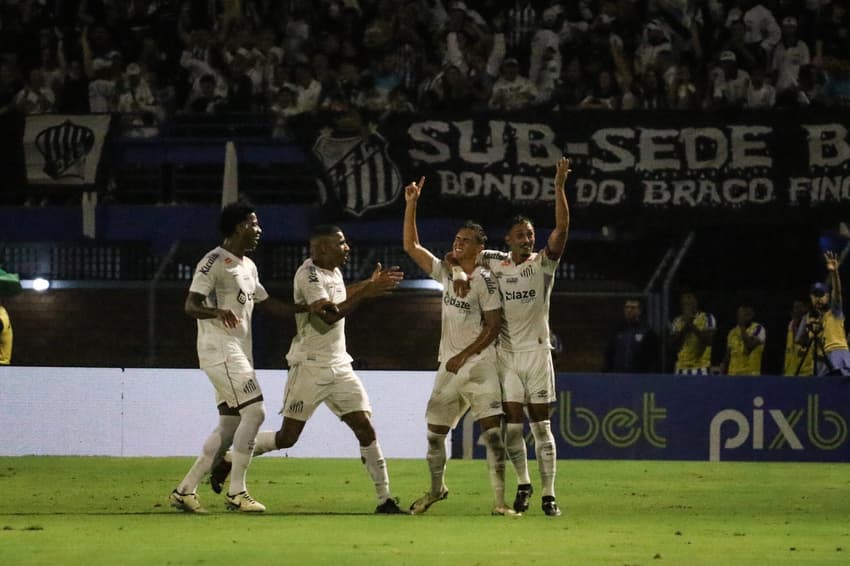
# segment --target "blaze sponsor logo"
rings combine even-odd
[[[452,296],[450,296],[448,292],[444,293],[443,301],[445,305],[455,307],[459,309],[467,311],[471,311],[471,304],[465,300]]]
[[[506,301],[519,301],[523,303],[528,303],[534,301],[536,296],[536,291],[533,289],[529,290],[506,291],[504,293],[504,297]]]

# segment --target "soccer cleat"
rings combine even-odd
[[[232,468],[232,462],[222,458],[216,466],[210,471],[209,482],[211,487],[214,492],[218,494],[222,492],[224,482],[225,482]]]
[[[431,505],[448,497],[448,492],[447,488],[443,487],[438,495],[434,496],[429,492],[428,492],[411,504],[410,509],[411,514],[421,514],[427,511]]]
[[[171,506],[175,508],[188,513],[203,514],[209,513],[202,506],[195,492],[186,494],[180,493],[175,489],[170,494],[169,499]]]
[[[390,497],[376,507],[375,514],[409,514],[408,512],[401,509],[398,505],[398,499]]]
[[[493,507],[491,511],[491,515],[496,516],[501,516],[518,517],[522,515],[504,504],[500,504]]]
[[[513,505],[513,509],[518,513],[523,513],[527,511],[529,507],[530,498],[534,491],[531,484],[522,484],[517,487],[515,499]]]
[[[544,513],[548,516],[556,517],[561,515],[562,513],[553,496],[544,496],[542,499],[542,509]]]
[[[226,505],[229,510],[250,513],[260,513],[265,511],[266,507],[261,503],[255,500],[249,495],[246,490],[234,495],[226,494]]]

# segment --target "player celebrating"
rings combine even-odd
[[[426,411],[428,451],[426,457],[431,477],[430,490],[410,506],[413,514],[425,513],[432,504],[447,497],[448,491],[444,480],[447,457],[446,436],[469,407],[482,430],[481,437],[486,448],[488,465],[495,503],[492,515],[516,515],[505,503],[505,451],[501,435],[501,392],[496,365],[496,355],[493,343],[499,334],[501,323],[501,308],[497,285],[488,272],[476,264],[476,258],[483,249],[486,237],[480,225],[468,222],[458,231],[453,243],[452,254],[470,283],[469,291],[463,299],[456,295],[451,284],[451,266],[438,259],[420,244],[416,224],[416,208],[425,177],[417,183],[411,183],[405,189],[406,202],[403,233],[404,251],[430,276],[443,284],[442,325],[438,359],[440,364]]]
[[[195,492],[201,479],[232,445],[232,475],[226,502],[229,509],[244,512],[262,512],[266,508],[248,494],[245,483],[254,443],[254,438],[265,417],[262,393],[253,368],[251,318],[255,302],[276,314],[290,316],[298,311],[306,311],[308,307],[282,303],[269,297],[259,280],[256,265],[244,254],[256,248],[262,231],[253,208],[243,203],[233,203],[222,209],[218,226],[224,238],[222,245],[207,253],[198,263],[184,306],[185,313],[197,320],[197,344],[200,367],[205,371],[215,389],[219,413],[219,425],[205,441],[202,452],[180,484],[170,495],[170,505],[187,512],[206,513]],[[326,308],[326,302],[315,305],[317,312]]]
[[[479,262],[493,272],[501,289],[504,318],[497,348],[499,369],[506,417],[505,434],[506,451],[518,475],[518,486],[513,508],[519,513],[527,511],[533,490],[528,471],[526,446],[523,431],[523,407],[527,408],[530,425],[534,438],[542,485],[542,511],[549,516],[560,516],[561,512],[556,502],[554,483],[556,472],[556,446],[549,419],[550,406],[556,399],[549,331],[549,309],[555,271],[566,244],[570,219],[564,187],[570,170],[570,160],[563,156],[557,163],[554,183],[555,193],[555,227],[550,234],[546,246],[539,252],[534,253],[535,233],[533,223],[526,217],[516,216],[510,222],[505,239],[509,252],[486,250],[479,255]],[[460,273],[454,283],[460,293],[468,285]]]
[[[259,455],[270,451],[294,446],[306,423],[321,403],[325,403],[329,409],[351,428],[360,444],[361,458],[375,486],[378,502],[375,513],[391,514],[404,513],[390,495],[386,464],[370,418],[371,408],[368,396],[351,365],[352,359],[346,349],[344,321],[366,299],[381,295],[395,288],[404,276],[396,267],[382,269],[380,262],[370,278],[346,288],[340,268],[348,260],[350,248],[340,228],[328,224],[315,227],[310,240],[310,256],[298,269],[294,278],[294,295],[296,304],[313,306],[310,314],[296,314],[297,334],[286,357],[290,367],[282,408],[283,421],[279,431],[262,431],[257,436],[254,454]],[[227,473],[226,460],[211,473],[211,486],[216,490]],[[326,300],[336,304],[337,311],[319,308]]]

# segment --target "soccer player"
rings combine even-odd
[[[435,502],[445,499],[449,493],[444,481],[447,459],[446,437],[469,407],[481,430],[481,440],[485,447],[494,500],[493,515],[517,515],[505,502],[505,450],[501,434],[502,409],[494,343],[501,328],[501,307],[497,284],[488,272],[476,264],[476,258],[484,248],[486,236],[481,225],[469,222],[459,229],[454,239],[451,253],[470,283],[470,290],[463,299],[453,291],[451,267],[420,244],[416,224],[416,208],[425,177],[405,187],[406,206],[404,215],[403,238],[404,250],[421,269],[443,285],[441,336],[438,360],[440,364],[426,411],[428,451],[426,456],[431,478],[431,489],[410,506],[412,514],[424,514]]]
[[[321,225],[314,228],[310,241],[310,257],[299,267],[294,278],[294,295],[296,304],[313,307],[312,312],[296,314],[297,332],[286,357],[290,367],[281,412],[283,420],[279,431],[262,431],[257,435],[254,455],[260,455],[273,450],[289,448],[295,445],[306,423],[321,403],[325,403],[329,409],[351,428],[360,444],[361,458],[375,486],[378,503],[374,513],[385,514],[404,513],[390,494],[389,481],[386,464],[371,421],[371,408],[368,396],[351,364],[353,360],[346,350],[344,319],[367,299],[381,295],[394,289],[404,277],[397,267],[382,269],[380,262],[369,279],[346,287],[340,269],[348,260],[350,248],[341,229],[330,225]],[[227,461],[223,460],[214,470],[210,478],[212,489],[217,490],[227,473]],[[319,308],[325,300],[336,304],[336,312]]]
[[[224,238],[223,243],[206,254],[197,265],[184,307],[186,313],[197,320],[197,345],[200,368],[204,370],[215,389],[220,423],[206,440],[201,453],[187,474],[170,496],[171,506],[187,512],[206,513],[196,494],[197,486],[203,477],[232,445],[232,474],[226,498],[227,508],[243,512],[263,512],[265,507],[249,495],[246,486],[246,474],[251,460],[255,437],[265,417],[262,392],[256,379],[253,365],[251,319],[255,303],[262,303],[274,314],[290,316],[297,311],[306,311],[307,307],[287,304],[271,299],[259,280],[256,264],[245,254],[256,249],[262,232],[254,208],[244,203],[233,203],[222,209],[218,226]],[[325,303],[314,306],[318,311],[327,307]]]
[[[551,404],[556,400],[554,370],[551,354],[549,319],[552,286],[556,269],[566,244],[570,220],[569,210],[564,187],[570,171],[570,160],[563,156],[557,163],[554,183],[555,193],[555,226],[542,250],[535,252],[535,230],[531,220],[523,216],[516,216],[510,222],[505,240],[510,252],[486,250],[479,255],[479,263],[491,270],[500,285],[503,311],[503,321],[497,347],[499,373],[503,391],[503,407],[506,415],[505,432],[506,450],[518,476],[518,485],[513,507],[518,514],[527,511],[533,490],[528,471],[526,446],[523,431],[524,414],[523,407],[527,409],[530,426],[534,439],[542,486],[542,511],[549,516],[561,516],[561,511],[556,501],[555,484],[557,453],[549,417]],[[466,286],[461,272],[456,274],[454,283],[457,290]]]

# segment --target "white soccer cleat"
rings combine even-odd
[[[493,507],[491,511],[491,515],[496,516],[500,516],[517,517],[521,516],[521,513],[518,513],[513,509],[509,507],[505,504],[501,504]]]
[[[444,486],[438,495],[434,497],[429,491],[424,495],[411,504],[410,509],[411,514],[421,514],[425,512],[436,502],[446,499],[448,496],[448,490]]]
[[[200,514],[206,514],[208,512],[201,504],[195,492],[186,494],[179,493],[175,488],[170,495],[169,499],[171,506],[184,512]]]
[[[227,494],[226,499],[226,505],[229,510],[250,513],[260,513],[265,511],[266,507],[261,503],[255,500],[249,495],[247,491],[243,491],[234,495]]]

